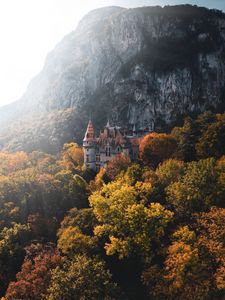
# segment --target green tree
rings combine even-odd
[[[88,300],[101,299],[106,300],[115,299],[119,299],[120,295],[119,290],[117,286],[112,280],[112,276],[106,267],[105,263],[97,257],[89,258],[84,255],[79,255],[74,257],[73,261],[66,261],[62,267],[58,267],[52,271],[52,278],[48,293],[47,300],[68,300],[73,299]]]
[[[30,232],[29,228],[25,225],[18,224],[14,224],[14,226],[10,228],[5,228],[1,231],[0,236],[0,267],[1,265],[0,273],[0,277],[4,279],[1,283],[1,293],[6,288],[8,283],[12,280],[17,272],[18,272],[25,255],[24,247],[29,243],[30,239]]]
[[[198,157],[202,158],[213,157],[219,158],[223,155],[225,154],[225,119],[222,120],[217,122],[209,125],[205,131],[204,131],[197,144],[196,145],[196,150]]]
[[[180,160],[186,161],[190,161],[195,160],[196,156],[196,154],[195,145],[198,139],[199,135],[199,129],[197,123],[192,118],[188,117],[186,118],[185,119],[184,126],[182,127],[175,127],[172,131],[171,133],[177,141],[177,148],[175,152],[174,157]]]
[[[168,202],[172,204],[177,214],[184,217],[190,215],[190,213],[204,211],[210,208],[211,205],[223,205],[223,198],[221,194],[222,192],[222,188],[219,180],[221,175],[217,168],[217,163],[215,159],[207,159],[205,160],[201,160],[197,162],[192,162],[187,165],[186,171],[184,176],[178,181],[173,183],[167,188]]]
[[[173,183],[174,182],[179,181],[180,178],[184,175],[185,169],[185,164],[183,161],[179,161],[174,159],[170,159],[166,161],[159,165],[155,172],[159,179],[161,184],[163,184],[165,187]]]
[[[74,227],[78,227],[81,231],[82,232],[87,235],[93,235],[93,231],[95,226],[97,225],[97,221],[93,212],[92,208],[86,208],[82,209],[72,208],[64,218],[61,224],[60,230],[64,230],[70,226]]]

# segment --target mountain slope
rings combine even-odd
[[[24,96],[16,103],[0,110],[1,127],[6,128],[15,121],[21,120],[34,115],[43,116],[69,108],[74,108],[81,121],[73,133],[67,133],[72,139],[73,135],[79,142],[90,114],[98,129],[102,126],[108,118],[113,122],[124,126],[131,127],[135,124],[139,129],[159,130],[175,123],[187,114],[194,114],[207,110],[220,111],[224,109],[225,94],[225,16],[222,12],[187,5],[170,7],[148,7],[132,9],[126,9],[119,7],[111,7],[99,9],[91,12],[81,21],[76,30],[64,38],[48,56],[42,72],[32,80]],[[7,133],[3,131],[0,141],[4,147],[9,145],[10,138],[6,138]],[[31,125],[23,129],[32,131],[32,121]]]

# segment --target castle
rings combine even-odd
[[[138,159],[139,149],[139,143],[140,139],[134,129],[130,134],[125,134],[121,128],[116,126],[110,126],[109,121],[102,132],[101,131],[98,137],[95,137],[94,127],[91,121],[89,121],[83,142],[84,156],[84,163],[86,167],[95,171],[99,171],[103,167],[107,166],[107,163],[120,154],[126,155],[128,157],[132,160]]]

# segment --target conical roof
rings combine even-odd
[[[91,120],[89,120],[89,121],[85,135],[84,140],[82,141],[92,140],[94,137],[94,128]]]

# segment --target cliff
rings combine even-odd
[[[225,14],[218,11],[186,5],[185,6],[149,7],[126,9],[119,7],[109,7],[96,10],[91,12],[81,20],[76,30],[64,38],[48,56],[44,67],[40,74],[31,81],[24,96],[14,104],[0,110],[0,125],[8,131],[9,125],[32,116],[42,116],[59,111],[74,108],[79,118],[79,127],[74,120],[74,132],[69,135],[80,141],[90,114],[98,129],[104,124],[108,118],[114,123],[129,127],[135,125],[140,129],[159,130],[167,128],[189,114],[196,114],[206,110],[219,111],[225,110]],[[2,131],[0,141],[2,147],[9,146],[11,140],[6,138],[6,132]],[[25,129],[32,131],[32,121]]]

